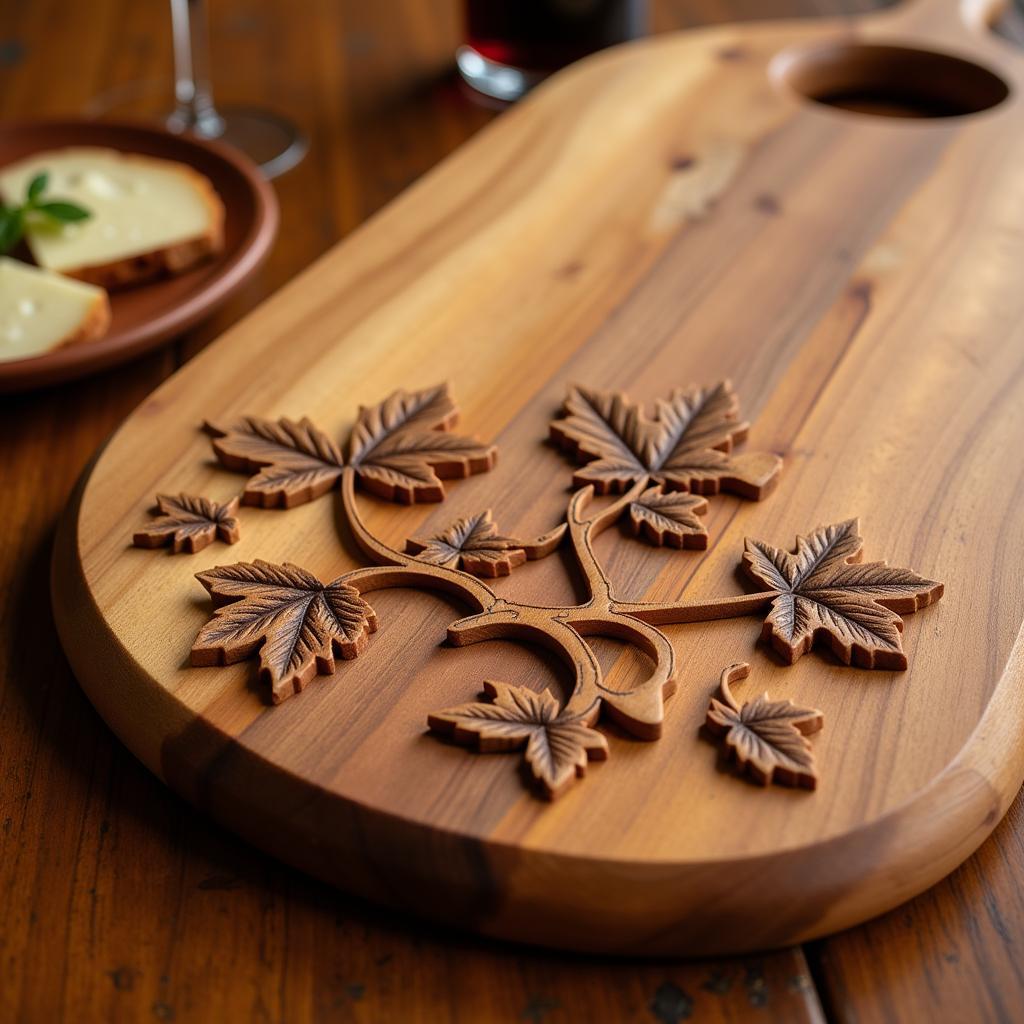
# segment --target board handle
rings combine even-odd
[[[959,13],[965,25],[976,32],[989,33],[993,32],[1000,17],[1008,12],[1011,7],[1011,0],[958,0]],[[921,6],[936,5],[938,0],[921,0]]]
[[[900,37],[900,41],[970,52],[1005,70],[1020,74],[1024,64],[1024,56],[1017,47],[996,35],[996,26],[1012,5],[1012,0],[907,0],[895,7],[866,16],[861,23],[870,36]]]

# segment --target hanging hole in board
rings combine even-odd
[[[811,101],[841,110],[881,117],[927,119],[957,117],[978,113],[996,106],[1008,97],[1010,89],[999,76],[976,63],[944,53],[902,46],[840,42],[788,50],[773,59],[769,72],[774,80]]]

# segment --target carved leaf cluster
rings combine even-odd
[[[211,619],[202,627],[191,650],[192,665],[203,666],[233,663],[247,658],[259,651],[261,679],[267,684],[274,704],[301,690],[315,674],[331,674],[335,667],[335,652],[345,659],[355,658],[364,648],[369,635],[377,629],[376,614],[355,588],[339,580],[325,585],[307,571],[289,563],[278,565],[259,560],[252,563],[238,563],[198,573],[197,578],[212,596],[216,608]]]
[[[622,492],[641,479],[661,483],[664,491],[679,490],[710,495],[726,490],[760,500],[774,484],[782,461],[772,454],[761,453],[733,456],[733,446],[746,438],[750,425],[739,420],[739,403],[730,383],[724,381],[712,386],[678,389],[656,403],[653,418],[623,394],[571,387],[561,417],[551,422],[551,437],[584,465],[573,474],[576,487],[591,484],[599,494]]]
[[[498,752],[525,748],[525,760],[535,780],[548,798],[552,799],[561,794],[575,778],[584,775],[589,760],[604,760],[608,753],[607,741],[601,733],[591,728],[591,721],[585,717],[560,711],[558,703],[548,690],[540,692],[495,681],[486,681],[483,687],[493,702],[471,702],[429,715],[428,722],[431,729],[482,752]]]
[[[457,478],[492,469],[496,455],[494,447],[448,432],[458,417],[446,384],[416,392],[397,391],[377,405],[361,408],[347,444],[347,460],[341,446],[309,420],[292,421],[286,418],[274,421],[248,416],[226,430],[210,425],[215,455],[229,469],[256,474],[246,484],[242,502],[252,505],[290,508],[314,499],[336,487],[346,466],[352,466],[365,488],[385,499],[399,502],[438,501],[444,498],[442,479]]]
[[[208,546],[216,537],[228,544],[237,543],[240,533],[237,517],[239,498],[221,504],[201,496],[193,496],[182,493],[176,496],[157,495],[157,504],[160,514],[133,535],[133,544],[138,547],[153,548],[170,545],[174,553],[186,552],[194,553]]]
[[[708,731],[721,739],[727,755],[746,774],[762,786],[773,782],[810,789],[816,788],[817,776],[812,748],[806,736],[822,729],[823,715],[819,710],[795,706],[790,700],[771,701],[766,693],[740,706],[729,689],[729,681],[745,677],[750,667],[743,664],[730,667],[723,672],[718,699],[711,698],[705,724]]]
[[[900,615],[913,612],[940,599],[944,586],[907,569],[887,566],[885,562],[861,563],[862,543],[856,518],[819,528],[807,536],[798,536],[796,550],[791,553],[748,538],[743,563],[749,576],[777,594],[763,628],[763,637],[790,664],[809,651],[818,639],[826,642],[839,661],[863,667],[902,670],[908,666],[901,640],[902,622]]]
[[[637,637],[654,648],[659,702],[673,684],[671,645],[652,625],[718,617],[724,610],[772,603],[761,634],[790,664],[823,640],[842,662],[873,668],[906,668],[900,616],[938,600],[943,585],[881,562],[863,563],[856,519],[816,529],[788,552],[748,538],[744,569],[763,588],[761,594],[701,603],[655,604],[617,602],[589,547],[591,537],[623,514],[632,533],[660,546],[706,549],[705,496],[728,490],[759,500],[776,482],[782,461],[769,453],[734,454],[733,447],[748,435],[732,387],[726,382],[705,388],[676,389],[649,414],[622,394],[573,388],[550,434],[579,459],[574,483],[594,488],[576,492],[568,505],[577,559],[590,581],[593,605],[550,608],[501,601],[490,588],[442,568],[495,578],[554,550],[568,531],[567,522],[532,542],[500,534],[488,510],[460,519],[431,537],[406,541],[407,558],[373,538],[350,505],[353,475],[371,492],[397,502],[442,500],[443,480],[492,469],[496,449],[450,433],[457,414],[446,385],[414,392],[397,391],[377,405],[361,408],[346,444],[340,445],[308,420],[246,418],[227,430],[212,429],[214,451],[225,466],[252,474],[241,500],[252,505],[291,507],[326,493],[345,480],[345,509],[364,549],[379,560],[378,569],[362,569],[326,584],[298,566],[258,561],[219,567],[196,575],[214,601],[214,611],[191,647],[193,665],[229,664],[258,655],[261,676],[275,704],[303,688],[314,675],[334,672],[336,656],[353,659],[363,650],[378,621],[359,588],[429,583],[468,594],[481,613],[449,627],[449,637],[465,643],[533,630],[566,652],[577,669],[589,654],[585,639],[601,624],[614,636]],[[593,701],[586,714],[568,713],[551,694],[497,682],[485,683],[486,700],[467,703],[429,715],[430,729],[483,752],[524,749],[524,759],[542,793],[553,799],[585,772],[589,760],[607,758],[607,740],[593,728],[602,704],[628,717],[602,688],[600,672],[587,682]],[[814,788],[817,773],[807,735],[822,727],[822,713],[763,695],[740,706],[729,691],[729,680],[745,676],[747,665],[727,670],[706,714],[706,729],[721,740],[728,755],[755,780]],[[172,543],[174,550],[197,550],[218,534],[230,543],[237,539],[237,499],[225,505],[183,495],[159,498],[161,515],[134,539],[144,546]],[[579,510],[594,494],[630,491],[625,497],[585,521]],[[571,632],[578,647],[564,645]]]

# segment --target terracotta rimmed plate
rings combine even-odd
[[[276,236],[279,218],[275,194],[256,166],[243,155],[225,145],[185,135],[177,135],[155,126],[123,122],[64,120],[0,124],[0,167],[40,151],[71,146],[100,146],[180,161],[208,176],[226,205],[224,252],[186,274],[111,293],[112,322],[108,335],[94,343],[64,347],[34,358],[0,362],[0,391],[21,390],[74,378],[123,362],[155,347],[200,321],[233,294],[265,259]]]

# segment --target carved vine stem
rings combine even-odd
[[[611,607],[614,611],[654,625],[683,624],[739,617],[757,612],[770,603],[778,595],[778,591],[762,591],[723,598],[690,602],[685,601],[662,603],[632,602],[613,601]]]
[[[624,509],[649,485],[646,478],[637,481],[628,491],[596,513],[585,514],[594,494],[592,485],[576,490],[569,499],[566,516],[571,547],[587,588],[586,600],[577,606],[549,606],[525,604],[499,597],[488,585],[468,573],[445,566],[425,563],[382,542],[368,529],[358,510],[354,471],[346,467],[341,481],[344,517],[361,551],[377,564],[345,574],[340,579],[363,594],[391,587],[411,587],[443,592],[464,601],[475,613],[448,626],[448,641],[457,647],[497,638],[532,641],[552,651],[573,671],[574,683],[563,711],[593,721],[602,703],[609,715],[638,738],[652,740],[660,736],[664,699],[675,691],[675,653],[670,641],[653,623],[698,621],[746,614],[762,606],[774,596],[767,593],[693,604],[653,605],[615,601],[610,580],[594,554],[593,543],[598,535],[619,520]],[[600,666],[586,638],[604,635],[633,645],[651,659],[654,668],[646,678],[628,692],[610,689],[604,682]]]
[[[343,510],[347,524],[362,552],[376,564],[344,574],[341,579],[362,593],[394,587],[412,586],[416,588],[440,591],[462,599],[472,607],[482,611],[492,607],[499,599],[487,585],[475,577],[462,571],[419,561],[415,557],[398,551],[376,538],[365,524],[358,510],[355,494],[355,472],[351,466],[343,469],[341,486]]]
[[[582,704],[596,718],[601,667],[579,633],[560,617],[565,610],[559,608],[539,609],[505,600],[494,593],[489,586],[471,575],[456,569],[422,562],[385,544],[372,534],[359,513],[355,495],[355,473],[347,467],[342,478],[342,501],[345,518],[359,547],[367,556],[380,564],[347,573],[340,579],[362,593],[384,588],[408,586],[440,591],[462,599],[478,613],[453,623],[448,630],[448,640],[457,647],[500,636],[531,640],[551,649],[573,670],[575,678],[570,700],[575,708]]]

